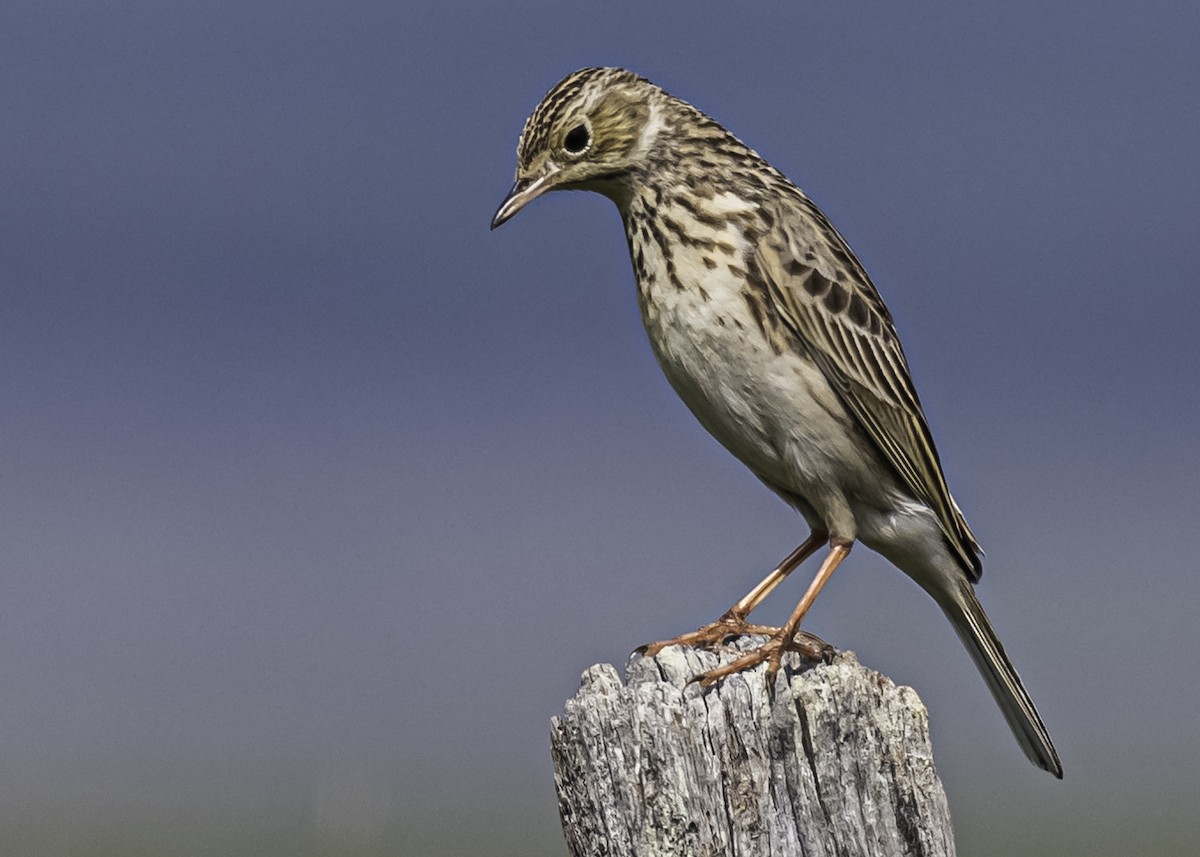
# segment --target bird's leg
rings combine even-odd
[[[777,630],[766,643],[743,656],[727,664],[696,676],[691,680],[706,688],[724,677],[746,670],[766,661],[768,687],[773,686],[773,680],[780,667],[783,652],[787,650],[797,651],[806,657],[816,660],[828,657],[833,649],[816,636],[800,631],[799,625],[823,587],[839,564],[849,555],[852,543],[836,540],[831,543],[830,550],[804,595],[783,627]]]
[[[770,574],[716,620],[692,632],[685,633],[671,639],[641,646],[636,651],[647,657],[652,657],[664,648],[674,645],[687,645],[695,647],[709,647],[720,644],[728,637],[753,634],[772,636],[781,629],[775,627],[749,624],[745,618],[793,570],[816,551],[826,538],[825,534],[814,532],[785,558]]]

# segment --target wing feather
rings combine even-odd
[[[980,547],[948,490],[941,464],[892,319],[876,288],[839,233],[806,197],[798,198],[802,211],[774,211],[776,228],[768,231],[757,247],[756,261],[780,316],[810,350],[812,356],[845,405],[915,497],[931,506],[970,579],[977,581],[981,572]]]

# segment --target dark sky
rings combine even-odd
[[[892,308],[956,496],[988,552],[980,595],[1050,727],[1067,771],[1062,784],[1029,767],[938,609],[900,573],[862,549],[834,577],[806,626],[922,694],[964,854],[1187,853],[1200,848],[1195,814],[1197,530],[1200,213],[1200,8],[1193,3],[761,4],[734,12],[725,4],[442,4],[423,12],[384,2],[5,3],[0,14],[0,851],[77,854],[98,832],[165,852],[267,828],[296,855],[317,842],[390,843],[409,853],[560,855],[547,728],[587,666],[714,618],[804,536],[803,524],[700,430],[661,377],[643,337],[618,215],[597,195],[553,194],[492,235],[486,226],[509,182],[523,118],[556,80],[584,64],[629,66],[710,113],[800,184],[848,237]],[[781,620],[804,588],[798,579],[766,603],[764,618]]]

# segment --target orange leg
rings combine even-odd
[[[782,654],[786,650],[797,650],[809,657],[813,657],[813,640],[825,647],[818,638],[805,634],[803,642],[796,639],[801,622],[832,573],[850,553],[852,543],[834,543],[809,587],[784,626],[775,633],[768,641],[758,648],[724,666],[706,672],[691,679],[706,687],[725,677],[745,670],[767,661],[767,685],[772,688],[774,678],[780,667]],[[814,653],[819,658],[826,651],[820,650]]]
[[[748,623],[745,618],[783,580],[806,559],[813,554],[826,538],[824,534],[813,533],[795,549],[765,578],[747,594],[716,620],[692,632],[685,633],[671,639],[642,646],[636,651],[649,658],[670,645],[687,645],[697,647],[708,647],[719,644],[729,637],[754,634],[770,636],[780,632],[779,628]]]

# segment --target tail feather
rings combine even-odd
[[[963,579],[960,586],[948,597],[938,599],[939,603],[987,684],[1014,735],[1027,756],[1034,764],[1062,779],[1062,767],[1048,732],[976,596],[970,583]]]

